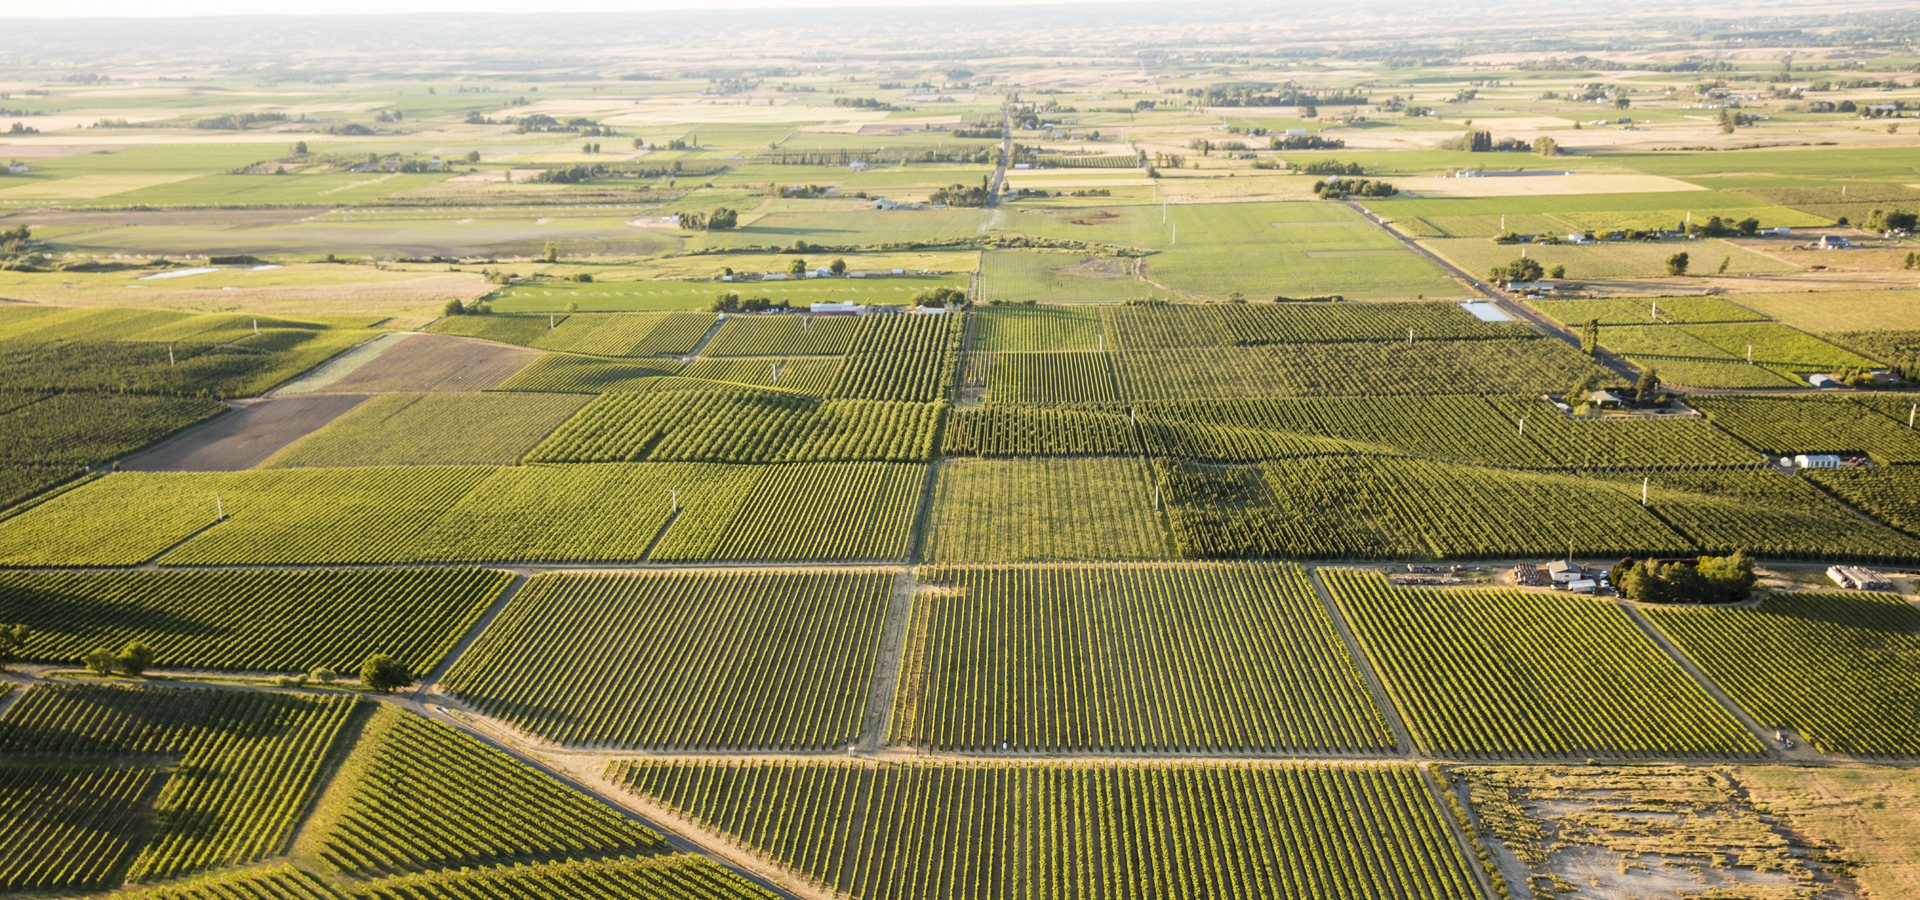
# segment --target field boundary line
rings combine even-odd
[[[411,695],[418,700],[426,697],[450,671],[459,659],[494,622],[532,577],[525,573],[515,572],[512,580],[479,618],[451,648],[430,673],[422,679]]]
[[[1658,648],[1675,662],[1705,693],[1747,730],[1762,747],[1765,757],[1771,760],[1780,760],[1784,755],[1767,736],[1763,724],[1730,696],[1699,667],[1694,660],[1651,621],[1636,605],[1616,600],[1614,604],[1621,609]]]
[[[1477,827],[1479,817],[1470,803],[1461,803],[1469,818],[1469,825],[1464,829],[1452,814],[1452,806],[1445,802],[1445,794],[1452,790],[1432,769],[1431,764],[1417,763],[1413,765],[1429,793],[1430,799],[1436,806],[1436,811],[1461,854],[1465,866],[1486,897],[1491,898],[1498,896],[1491,878],[1480,863],[1473,845],[1474,835],[1466,829]]]
[[[671,849],[704,857],[722,865],[741,877],[780,897],[796,898],[802,895],[774,881],[759,868],[715,847],[713,842],[698,841],[688,836],[689,829],[664,825],[662,821],[671,821],[677,826],[681,825],[677,818],[655,814],[637,802],[629,802],[624,795],[638,797],[617,787],[602,775],[595,785],[570,771],[521,751],[482,731],[467,725],[449,712],[435,710],[427,704],[401,696],[383,700],[408,708],[411,712],[455,729],[554,780],[575,790],[619,815],[658,833]]]
[[[918,588],[917,576],[912,568],[905,568],[897,576],[890,594],[881,633],[881,642],[876,651],[873,678],[863,715],[862,727],[856,749],[863,754],[874,754],[887,744],[905,656],[904,649],[911,635],[914,610],[914,598]]]
[[[137,565],[129,568],[150,571],[155,571],[159,570],[158,560],[227,520],[224,516],[208,523],[187,536],[172,544],[151,556]]]
[[[1322,582],[1317,568],[1307,573],[1316,595],[1366,681],[1384,718],[1401,746],[1401,757],[1417,761],[1424,759],[1419,746],[1413,739],[1409,728],[1397,704],[1366,653],[1362,644],[1346,619],[1343,611]]]

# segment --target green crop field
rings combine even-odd
[[[940,464],[929,519],[924,561],[946,563],[1165,558],[1170,555],[1165,530],[1153,506],[1153,483],[1146,465],[1134,459],[1089,459],[1085,460],[976,460]]]
[[[0,888],[9,891],[88,888],[109,885],[112,873],[122,868],[137,845],[155,792],[165,780],[152,769],[57,769],[11,768],[0,771],[0,833],[6,833],[7,857],[0,865]]]
[[[1602,325],[1639,325],[1669,323],[1767,321],[1768,316],[1724,299],[1709,297],[1664,297],[1646,301],[1615,299],[1555,300],[1531,300],[1530,304],[1561,324],[1576,328],[1591,320],[1596,320]],[[1739,302],[1746,305],[1753,295],[1738,295]]]
[[[512,579],[504,573],[470,569],[409,571],[244,571],[88,573],[74,572],[0,572],[0,619],[27,625],[32,636],[19,655],[28,659],[77,663],[95,648],[117,649],[136,639],[155,649],[155,665],[173,668],[307,672],[322,667],[343,673],[354,671],[370,653],[389,653],[418,673],[432,669]]]
[[[162,397],[114,397],[85,394],[25,395],[22,400],[35,400],[0,414],[0,466],[38,465],[72,468],[103,463],[153,443],[173,433],[226,412],[225,404],[205,399]]]
[[[1231,203],[1173,206],[1174,245],[1154,244],[1158,252],[1141,263],[1143,277],[1155,284],[1213,299],[1225,299],[1236,290],[1249,299],[1269,299],[1276,296],[1303,297],[1335,294],[1352,297],[1468,296],[1467,292],[1430,261],[1405,248],[1399,240],[1347,207],[1329,204],[1293,204]]]
[[[876,900],[932,896],[941,884],[965,885],[969,897],[1006,898],[1161,895],[1173,885],[1212,885],[1253,896],[1313,896],[1322,892],[1362,900],[1412,897],[1465,900],[1479,896],[1464,855],[1450,840],[1438,808],[1415,769],[1402,764],[1339,766],[1308,764],[1039,764],[818,762],[800,763],[643,760],[615,764],[608,773],[635,792],[704,822],[799,873],[823,890]]]
[[[50,565],[78,559],[117,565],[136,565],[179,543],[164,559],[168,565],[410,562],[639,560],[664,530],[654,558],[755,560],[884,559],[901,557],[926,470],[923,465],[871,463],[746,467],[702,464],[641,463],[514,468],[428,467],[297,469],[228,473],[124,473],[96,481],[0,523],[0,565]],[[683,492],[690,513],[672,521],[671,489]],[[216,493],[227,519],[214,523]],[[90,523],[83,533],[70,532],[75,522]]]
[[[1791,727],[1823,751],[1860,756],[1910,756],[1920,753],[1920,740],[1904,723],[1905,712],[1919,702],[1920,616],[1909,602],[1889,595],[1829,593],[1776,593],[1751,609],[1647,608],[1647,615],[1766,728]],[[1767,658],[1768,666],[1752,666],[1755,656]]]
[[[773,357],[839,355],[848,351],[859,320],[845,317],[781,316],[762,317],[731,315],[703,353],[708,356],[735,357]]]
[[[516,394],[396,394],[376,397],[320,430],[274,455],[263,466],[271,468],[350,466],[513,464],[589,401],[583,396]]]
[[[1741,550],[1766,558],[1814,560],[1831,559],[1875,563],[1900,563],[1920,559],[1920,542],[1883,526],[1862,521],[1857,514],[1818,490],[1809,480],[1765,469],[1691,471],[1687,472],[1623,473],[1613,476],[1630,496],[1637,496],[1636,488],[1646,488],[1649,509],[1704,551],[1722,555]]]
[[[1881,521],[1920,537],[1920,471],[1912,467],[1876,467],[1868,469],[1810,470],[1806,474],[1818,484]]]
[[[1010,9],[989,19],[901,4],[856,10],[548,10],[507,20],[253,9],[205,23],[70,12],[5,18],[0,65],[0,900],[1434,900],[1919,898],[1919,660],[1920,404],[1920,151],[1920,19],[1895,9],[1755,9],[1425,8],[1397,17],[1341,7]],[[1522,254],[1560,285],[1539,299],[1487,287]],[[1592,588],[1537,584],[1556,560],[1580,565]],[[1836,589],[1840,565],[1875,570],[1880,593]],[[1730,604],[1721,590],[1750,563],[1756,596]],[[1659,564],[1658,575],[1597,578],[1621,562]]]
[[[1842,291],[1811,293],[1741,294],[1733,297],[1738,303],[1785,325],[1815,333],[1851,332],[1905,329],[1912,330],[1920,320],[1920,295],[1908,290],[1889,291]]]
[[[602,855],[660,849],[665,845],[661,837],[465,734],[396,707],[384,707],[363,730],[354,753],[322,799],[303,842],[334,874],[397,874],[424,868],[454,868],[491,859]]]
[[[1407,719],[1416,741],[1430,752],[1476,756],[1662,758],[1710,756],[1760,756],[1760,745],[1634,626],[1620,607],[1592,599],[1497,590],[1451,590],[1392,587],[1377,575],[1348,570],[1321,570],[1320,574]]]
[[[987,402],[997,404],[1069,404],[1108,403],[1117,399],[1108,354],[1096,352],[1042,353],[1002,353],[969,354],[962,382],[963,390],[983,393]]]
[[[498,900],[503,897],[546,897],[575,896],[621,898],[625,900],[679,900],[690,897],[714,900],[771,900],[776,896],[703,856],[686,855],[619,857],[553,863],[487,867],[475,867],[405,876],[368,883],[352,896],[369,900]],[[274,900],[285,893],[259,899]]]
[[[972,315],[973,333],[969,350],[975,352],[1020,351],[1038,351],[1053,352],[1102,350],[1103,317],[1097,308],[1083,307],[1036,306],[1002,306],[977,309]]]
[[[1506,265],[1523,255],[1549,269],[1564,266],[1566,280],[1665,276],[1669,257],[1684,250],[1689,256],[1690,270],[1696,274],[1716,271],[1722,259],[1727,260],[1729,274],[1798,272],[1797,267],[1716,239],[1691,240],[1684,243],[1612,242],[1583,245],[1503,245],[1476,238],[1427,239],[1423,244],[1468,272],[1482,277],[1493,267]]]
[[[880,572],[753,573],[731,574],[543,575],[521,592],[486,636],[449,674],[446,686],[469,704],[549,740],[564,744],[672,749],[826,749],[844,745],[858,734],[873,671],[879,631],[894,577]]]
[[[1143,297],[1149,292],[1149,286],[1133,277],[1131,260],[1069,254],[1016,251],[989,251],[982,256],[979,298],[986,301],[1021,302],[1032,300],[1055,303],[1083,303],[1114,302]]]
[[[893,726],[895,743],[964,750],[1198,752],[1264,752],[1307,749],[1382,752],[1392,748],[1392,736],[1302,571],[1294,566],[936,569],[923,576],[914,632],[905,650],[912,678],[901,686]]]
[[[1843,398],[1741,397],[1698,397],[1688,401],[1720,428],[1754,448],[1771,455],[1827,454],[1868,455],[1883,463],[1920,463],[1920,433],[1868,404]]]
[[[1522,473],[1406,458],[1347,456],[1316,456],[1268,462],[1258,466],[1209,466],[1163,463],[1159,475],[1169,504],[1169,519],[1182,556],[1205,558],[1256,556],[1335,559],[1460,559],[1558,555],[1567,551],[1600,556],[1645,555],[1690,549],[1691,542],[1621,493],[1578,476]]]
[[[944,427],[944,454],[951,457],[1018,458],[1048,456],[1138,456],[1140,448],[1133,423],[1125,412],[1116,407],[1107,409],[1078,409],[1043,407],[993,406],[951,411]]]
[[[617,393],[600,396],[526,455],[534,463],[655,461],[726,462],[925,461],[931,456],[943,404],[917,404],[864,400],[820,400],[791,394],[737,390],[694,392]]]
[[[1120,398],[1133,401],[1306,396],[1456,394],[1465,386],[1491,393],[1535,395],[1560,391],[1589,373],[1602,374],[1592,361],[1564,343],[1548,340],[1505,341],[1501,340],[1449,341],[1428,340],[1413,343],[1367,342],[1274,345],[1245,348],[1193,347],[1111,353]]]
[[[76,757],[97,760],[134,755],[167,754],[179,761],[151,802],[154,826],[125,868],[126,880],[140,882],[170,878],[213,867],[247,863],[283,853],[317,781],[320,761],[343,732],[358,701],[348,698],[223,691],[83,685],[38,685],[29,690],[0,723],[0,757],[15,762]]]

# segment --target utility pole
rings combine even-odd
[[[549,315],[549,328],[550,330],[554,329],[555,325],[554,315],[551,312]]]
[[[1410,347],[1414,343],[1415,329],[1410,327],[1409,329],[1407,342]]]
[[[224,515],[223,502],[218,491],[216,491],[216,522],[224,521]]]
[[[1752,350],[1753,344],[1747,344],[1747,361],[1749,365],[1753,365],[1752,356]]]
[[[1160,485],[1156,482],[1154,486],[1153,507],[1156,512],[1160,511],[1161,507],[1160,500]]]
[[[1100,352],[1104,352],[1104,337],[1103,333],[1097,333],[1096,337],[1097,339],[1097,347]]]
[[[1658,315],[1657,308],[1657,300],[1654,300],[1651,307],[1650,318],[1657,320]]]
[[[1524,432],[1525,418],[1523,417],[1519,422],[1519,435],[1524,437]]]
[[[1648,477],[1643,476],[1643,507],[1648,506],[1648,487],[1649,481]]]
[[[1568,544],[1569,548],[1567,562],[1570,568],[1573,564],[1572,556],[1573,554],[1573,547],[1574,543],[1573,539],[1569,539]]]
[[[672,507],[672,512],[677,515],[679,511],[678,502],[678,497],[681,492],[680,490],[668,489],[666,492],[670,494]]]
[[[256,315],[252,320],[254,334],[256,335],[260,334]]]

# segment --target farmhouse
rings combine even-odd
[[[1623,404],[1623,399],[1613,392],[1601,390],[1592,392],[1587,399],[1589,403],[1601,409],[1619,409]]]

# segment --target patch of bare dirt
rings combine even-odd
[[[123,464],[123,468],[135,471],[237,471],[253,468],[287,445],[327,425],[368,399],[366,394],[309,394],[235,402],[235,410]]]
[[[370,362],[317,391],[329,393],[442,392],[478,392],[494,387],[543,355],[543,351],[437,334],[415,334],[386,349]]]

